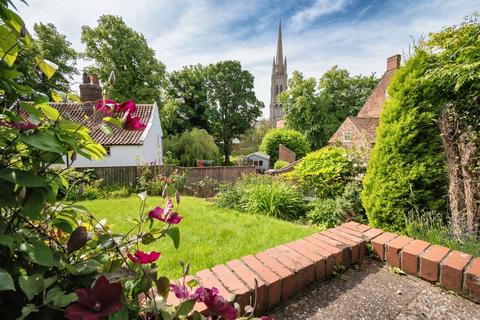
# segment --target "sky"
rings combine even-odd
[[[150,46],[155,50],[157,58],[165,64],[169,72],[186,65],[214,63],[223,60],[239,60],[243,68],[250,71],[255,77],[255,91],[259,99],[265,103],[264,116],[268,118],[268,107],[270,100],[270,79],[273,59],[276,49],[278,22],[282,20],[283,51],[287,58],[289,75],[295,70],[301,71],[305,76],[318,78],[334,64],[346,69],[353,75],[375,73],[380,77],[386,69],[386,58],[394,54],[408,54],[412,40],[440,30],[443,26],[459,24],[465,16],[480,10],[480,0],[223,0],[56,0],[27,0],[28,6],[21,4],[17,6],[29,29],[36,22],[53,23],[61,33],[65,34],[75,49],[81,51],[85,48],[80,41],[81,25],[95,26],[100,15],[111,14],[121,16],[128,25],[145,36]],[[81,69],[90,63],[82,60],[77,66]],[[78,88],[76,82],[71,88]],[[80,81],[79,75],[74,81]]]

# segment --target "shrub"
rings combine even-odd
[[[310,150],[308,142],[302,134],[294,130],[284,129],[270,129],[264,137],[260,146],[260,150],[270,155],[271,159],[271,163],[275,163],[278,159],[278,153],[280,144],[295,152],[297,159],[302,158]]]
[[[335,198],[322,198],[315,200],[312,204],[313,208],[307,213],[307,217],[311,223],[318,224],[326,228],[330,228],[341,224],[352,219],[359,222],[364,222],[364,211],[360,199],[360,186],[355,183],[348,183],[345,187],[343,193],[339,196]]]
[[[183,190],[185,194],[190,195],[197,197],[204,198],[210,198],[216,195],[222,185],[218,180],[213,179],[209,177],[205,177],[205,178],[198,182],[192,183],[184,187]]]
[[[290,176],[294,178],[305,192],[313,188],[317,196],[322,198],[335,197],[341,193],[348,182],[351,181],[355,173],[352,159],[349,155],[346,149],[330,146],[308,154],[300,163],[296,165]]]
[[[169,137],[164,140],[164,147],[165,153],[169,155],[169,162],[175,163],[174,159],[178,160],[180,165],[193,167],[197,165],[197,160],[212,160],[217,164],[221,163],[221,157],[219,149],[215,143],[214,139],[206,130],[194,128],[190,131],[184,132],[184,133]]]
[[[216,206],[233,208],[245,212],[268,215],[287,220],[294,220],[304,215],[305,211],[305,205],[301,193],[296,187],[277,177],[258,175],[253,174],[244,176],[233,186],[223,186],[215,199]]]
[[[182,191],[186,183],[186,175],[182,173],[181,175],[176,169],[169,176],[159,175],[155,176],[147,181],[145,191],[152,196],[158,196],[162,195],[164,188],[168,185],[168,194],[172,196],[175,191]]]
[[[280,169],[285,167],[290,164],[289,163],[289,162],[282,160],[277,160],[274,165],[274,169]]]

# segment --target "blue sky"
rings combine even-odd
[[[275,52],[278,21],[282,19],[284,52],[287,57],[289,71],[298,70],[309,76],[317,78],[331,66],[336,65],[347,69],[353,74],[369,74],[375,71],[378,76],[384,73],[387,57],[397,53],[408,53],[411,37],[417,38],[430,32],[440,30],[443,26],[461,23],[464,16],[480,10],[480,1],[476,0],[335,0],[209,0],[138,0],[134,1],[114,0],[29,0],[29,6],[19,5],[20,12],[29,26],[38,21],[55,23],[60,32],[65,33],[76,49],[81,51],[83,47],[80,41],[80,29],[82,25],[94,26],[99,16],[103,14],[113,14],[122,16],[125,22],[139,32],[143,33],[159,59],[166,64],[167,70],[172,71],[186,65],[201,63],[206,64],[228,59],[240,60],[243,66],[254,74],[256,94],[268,108],[271,65]],[[79,67],[85,66],[89,62],[81,61]],[[263,115],[268,116],[268,110]]]

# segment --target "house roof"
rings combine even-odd
[[[247,154],[247,158],[251,156],[257,156],[265,159],[270,160],[270,156],[269,155],[262,152],[257,151],[257,152],[252,153],[248,155]]]
[[[76,122],[81,123],[91,130],[91,136],[94,141],[105,146],[120,145],[142,145],[147,132],[150,130],[156,104],[136,104],[137,110],[135,115],[140,117],[140,121],[147,125],[145,129],[136,131],[131,131],[125,130],[116,126],[110,125],[112,129],[112,133],[108,134],[102,130],[99,126],[102,122],[102,120],[105,115],[98,112],[93,112],[94,105],[76,103],[52,103],[51,105],[59,111],[62,117]]]
[[[365,118],[363,117],[351,117],[347,118],[350,119],[357,129],[367,138],[368,142],[374,143],[375,141],[376,133],[376,129],[379,125],[380,120],[377,116],[376,118],[372,117]]]

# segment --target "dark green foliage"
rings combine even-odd
[[[347,70],[334,66],[322,75],[318,82],[313,78],[304,79],[303,75],[296,70],[289,81],[289,89],[278,96],[285,109],[287,127],[294,129],[304,134],[312,149],[318,149],[324,146],[346,117],[356,115],[379,80],[374,75],[366,76],[351,76]]]
[[[244,212],[253,213],[271,216],[287,220],[294,220],[304,216],[306,208],[300,191],[294,186],[279,178],[265,175],[254,175],[245,176],[237,182],[234,186],[226,185],[221,188],[215,199],[215,205],[222,207],[233,208]]]
[[[328,146],[317,151],[309,153],[300,163],[295,166],[294,170],[290,175],[305,191],[309,191],[313,189],[317,196],[323,198],[336,197],[343,191],[346,184],[354,178],[354,163],[352,158],[349,154],[347,150],[339,147]]]
[[[364,222],[364,211],[361,203],[360,196],[361,186],[354,182],[346,185],[342,194],[334,198],[320,198],[315,200],[312,205],[312,209],[307,213],[307,217],[311,223],[322,225],[323,227],[328,228],[334,227],[350,220],[356,220],[354,221]]]
[[[271,163],[275,163],[278,159],[279,145],[281,144],[288,148],[296,153],[296,158],[299,159],[305,156],[308,151],[310,150],[309,145],[304,136],[299,132],[294,130],[286,129],[270,129],[264,137],[260,146],[260,150],[270,155],[271,159]]]
[[[93,60],[95,64],[90,67],[90,71],[98,74],[109,94],[109,98],[120,101],[131,99],[138,103],[146,103],[161,102],[160,91],[165,81],[165,66],[155,56],[154,50],[149,47],[144,36],[125,24],[121,17],[110,15],[104,15],[99,18],[97,27],[83,26],[81,40],[86,47],[85,56]],[[116,76],[116,83],[113,88],[107,81],[112,70]]]
[[[189,131],[169,137],[164,140],[164,150],[167,152],[171,152],[171,156],[179,161],[180,166],[193,167],[197,166],[197,161],[202,160],[213,160],[215,163],[220,164],[221,160],[220,152],[212,136],[208,134],[208,132],[202,129],[197,129],[195,128]]]
[[[263,121],[258,122],[254,128],[249,129],[240,137],[239,152],[243,155],[247,155],[258,151],[263,139],[265,135],[271,128],[271,121],[261,120]]]

